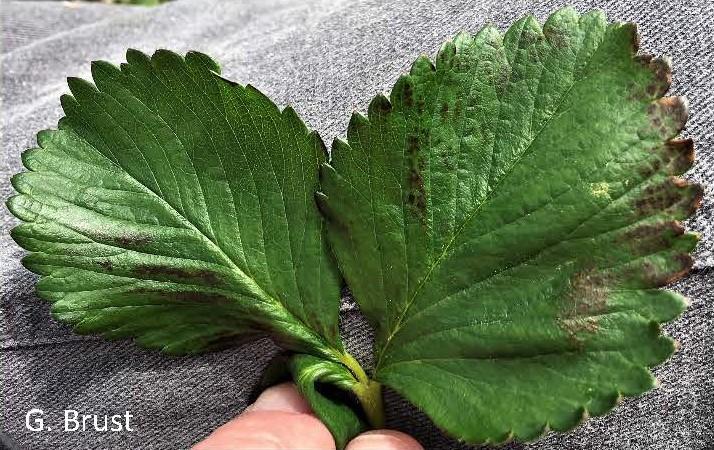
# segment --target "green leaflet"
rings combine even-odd
[[[319,202],[328,220],[328,235],[343,274],[362,310],[377,331],[375,380],[396,390],[426,412],[436,424],[458,439],[473,443],[533,439],[547,429],[568,430],[586,416],[604,414],[624,395],[637,395],[651,388],[655,381],[647,368],[666,359],[675,348],[671,339],[661,336],[659,324],[677,316],[686,305],[683,297],[657,289],[688,272],[696,236],[685,233],[678,221],[689,216],[700,202],[702,189],[673,176],[686,172],[693,160],[691,140],[673,140],[686,123],[687,107],[682,97],[662,97],[670,85],[668,61],[637,55],[637,34],[633,24],[609,24],[599,11],[579,16],[569,7],[553,14],[542,28],[532,16],[520,19],[504,35],[488,26],[472,37],[464,32],[441,48],[434,64],[422,56],[397,82],[388,99],[378,95],[369,105],[368,116],[352,115],[346,141],[335,140],[330,164],[323,164]]]
[[[316,168],[325,158],[325,148],[317,134],[308,130],[290,107],[280,111],[268,98],[251,86],[241,86],[218,77],[219,66],[205,55],[191,51],[185,58],[160,49],[151,58],[131,49],[120,69],[105,62],[94,62],[91,69],[96,86],[77,78],[67,80],[72,94],[61,97],[65,115],[57,130],[38,133],[39,147],[22,154],[27,171],[11,179],[19,194],[8,201],[8,208],[25,222],[14,229],[11,236],[30,253],[23,261],[26,267],[42,276],[36,288],[41,296],[53,302],[53,314],[82,333],[100,333],[109,338],[135,336],[141,344],[173,353],[196,353],[260,333],[270,333],[283,347],[333,360],[343,356],[338,323],[340,279],[323,238],[323,224],[312,197],[318,186]]]

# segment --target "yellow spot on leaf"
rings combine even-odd
[[[610,198],[609,187],[608,183],[604,182],[599,182],[597,183],[593,183],[590,185],[591,189],[591,193],[594,197],[599,198]]]

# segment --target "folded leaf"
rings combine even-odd
[[[357,382],[353,375],[344,365],[307,355],[295,355],[290,359],[289,366],[296,384],[299,390],[307,400],[314,412],[332,433],[337,448],[342,450],[352,438],[367,428],[365,421],[349,406],[350,402],[338,395],[329,396],[317,389],[320,383],[326,390],[329,386],[334,390],[333,394],[343,394],[342,397],[349,397]]]
[[[648,368],[666,359],[674,349],[673,340],[660,335],[659,324],[678,316],[686,303],[678,294],[656,289],[684,275],[693,263],[689,254],[697,240],[677,222],[689,216],[701,200],[702,189],[675,177],[689,168],[693,160],[691,140],[672,140],[684,126],[688,114],[685,100],[678,97],[664,97],[671,78],[668,61],[636,54],[638,38],[633,24],[608,24],[599,11],[580,16],[568,8],[554,13],[542,27],[530,16],[517,21],[504,35],[490,25],[474,36],[464,33],[442,46],[433,65],[426,56],[418,58],[408,74],[399,78],[388,99],[378,95],[369,105],[367,117],[353,114],[345,141],[334,141],[332,163],[323,165],[319,203],[328,220],[328,235],[343,273],[359,305],[376,330],[376,380],[395,389],[430,415],[436,424],[455,437],[473,443],[532,439],[547,429],[567,430],[586,416],[604,414],[624,395],[638,395],[655,385]]]
[[[131,49],[120,69],[103,61],[91,64],[95,86],[76,77],[68,80],[72,94],[61,97],[65,115],[57,130],[38,134],[39,148],[25,152],[22,159],[28,171],[15,176],[12,181],[19,194],[8,201],[9,210],[26,222],[13,229],[14,240],[31,252],[23,261],[28,268],[42,276],[36,288],[41,296],[53,302],[53,314],[82,333],[101,333],[108,337],[136,337],[141,344],[174,353],[195,353],[256,334],[268,333],[287,348],[336,360],[343,349],[337,329],[340,281],[323,238],[323,225],[314,203],[318,165],[325,160],[325,148],[317,134],[308,130],[290,107],[281,111],[266,97],[251,86],[241,86],[220,78],[218,65],[202,53],[189,52],[185,58],[162,49],[150,57]]]

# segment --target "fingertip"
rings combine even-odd
[[[242,414],[215,430],[204,440],[194,446],[192,450],[273,450],[289,448],[306,448],[324,450],[335,450],[334,440],[330,432],[320,420],[314,416],[308,404],[302,397],[293,383],[283,383],[265,390],[252,405],[247,408]]]
[[[278,411],[300,413],[312,413],[310,406],[298,391],[296,387],[293,383],[288,382],[276,385],[265,390],[252,405],[247,408],[246,411]]]
[[[323,450],[335,450],[335,442],[329,430],[314,416],[310,414],[281,411],[247,411],[214,431],[211,435],[201,442],[195,445],[191,450],[276,450],[293,448]]]
[[[345,450],[425,450],[413,437],[401,432],[393,430],[373,430],[361,434],[352,440],[347,446]]]

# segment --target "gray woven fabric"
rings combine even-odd
[[[68,75],[89,77],[89,60],[123,61],[126,47],[150,51],[163,46],[180,52],[193,48],[210,54],[222,64],[226,77],[255,85],[281,105],[289,104],[327,140],[344,135],[351,110],[364,110],[373,94],[388,90],[420,52],[433,55],[441,43],[461,30],[475,31],[488,21],[504,27],[531,11],[541,20],[567,2],[500,0],[434,2],[401,0],[386,5],[378,1],[312,1],[308,2],[181,0],[150,9],[93,4],[70,8],[63,2],[2,2],[2,152],[0,156],[0,198],[11,195],[8,177],[20,169],[19,152],[34,144],[34,131],[54,126],[61,115],[58,98],[66,90],[64,78]],[[167,449],[186,448],[244,409],[258,375],[276,349],[267,339],[232,350],[189,358],[172,358],[139,348],[129,341],[113,342],[76,335],[50,318],[47,306],[33,294],[36,278],[19,265],[22,252],[6,234],[15,222],[3,207],[0,222],[1,321],[3,428],[22,448],[41,449]],[[681,342],[681,351],[655,371],[662,387],[640,398],[627,400],[608,416],[590,420],[569,434],[550,434],[532,445],[511,444],[508,449],[714,449],[714,230],[712,226],[714,171],[714,8],[709,0],[605,1],[572,1],[581,13],[599,6],[613,19],[639,23],[644,52],[671,56],[675,67],[673,93],[689,97],[692,112],[686,133],[697,142],[698,162],[688,177],[708,186],[704,204],[688,227],[702,234],[693,275],[674,286],[693,301],[687,312],[665,330]],[[134,415],[134,433],[98,433],[30,432],[24,428],[25,413],[32,408],[44,409],[47,423],[55,422],[64,409],[113,414],[128,410]],[[461,448],[434,429],[427,418],[388,391],[389,425],[412,433],[429,449]],[[370,352],[370,331],[347,301],[343,310],[343,327],[350,349],[363,360]]]

